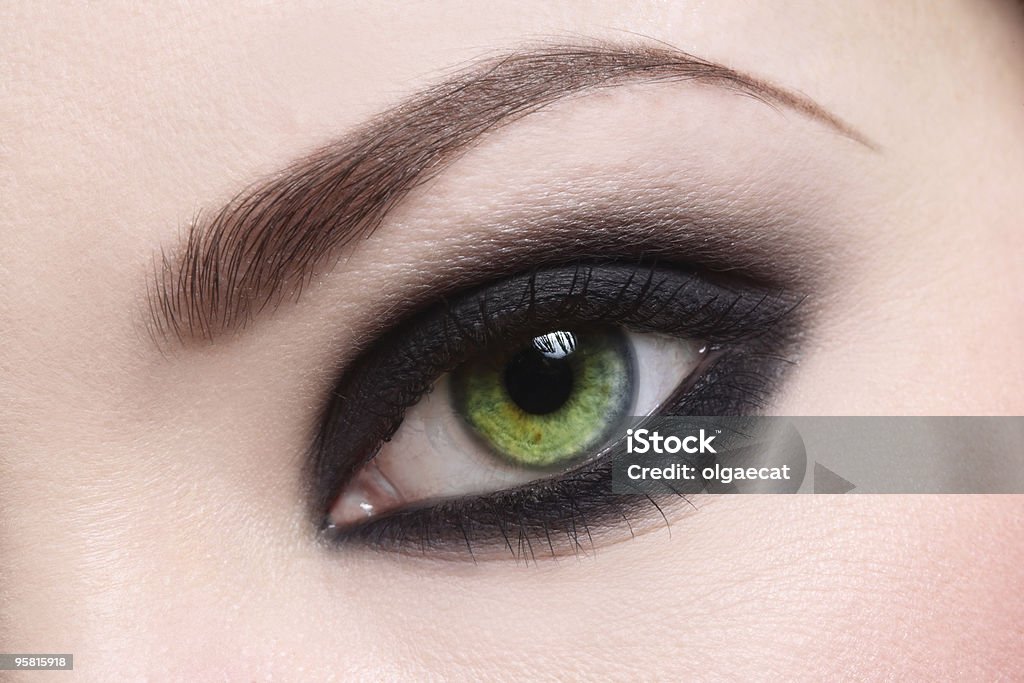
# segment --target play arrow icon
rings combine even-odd
[[[814,466],[813,493],[838,494],[843,494],[855,488],[855,485],[840,476],[822,465],[816,462]]]

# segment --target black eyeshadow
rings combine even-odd
[[[527,271],[448,296],[394,324],[345,369],[330,396],[311,454],[310,481],[313,517],[324,529],[330,505],[353,476],[398,429],[405,411],[421,399],[437,379],[479,352],[520,347],[534,336],[569,326],[606,325],[705,340],[709,346],[705,367],[662,408],[662,414],[736,415],[761,411],[791,363],[792,349],[802,324],[797,311],[801,297],[780,288],[668,264],[638,261],[584,261]],[[608,459],[562,477],[521,488],[473,497],[433,502],[383,515],[349,529],[329,529],[325,536],[338,543],[359,543],[383,548],[464,549],[487,543],[516,549],[506,530],[510,527],[547,547],[553,536],[570,545],[578,543],[581,528],[609,519],[623,520],[624,508],[650,502],[611,495]]]

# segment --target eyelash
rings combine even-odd
[[[707,341],[708,359],[662,408],[658,414],[737,415],[760,411],[791,361],[786,357],[800,325],[794,314],[800,299],[786,292],[669,265],[635,262],[580,262],[522,273],[445,299],[395,326],[346,369],[332,394],[313,449],[311,474],[315,513],[326,538],[336,544],[356,543],[381,549],[474,553],[478,545],[502,546],[517,558],[536,559],[536,545],[556,555],[564,543],[572,553],[584,550],[583,537],[592,545],[591,529],[629,522],[628,513],[644,505],[662,509],[655,499],[615,494],[611,492],[611,464],[616,456],[613,450],[560,477],[483,495],[453,499],[398,511],[347,529],[332,528],[326,521],[326,510],[356,471],[368,462],[399,427],[405,411],[424,397],[438,378],[482,350],[513,345],[548,331],[547,327],[598,323]]]

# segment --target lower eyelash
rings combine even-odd
[[[627,497],[612,493],[610,463],[542,483],[485,495],[439,502],[431,506],[402,511],[344,531],[336,530],[329,532],[329,538],[339,544],[359,543],[383,550],[407,551],[413,549],[422,553],[469,554],[474,560],[481,544],[488,551],[506,551],[516,561],[536,561],[538,550],[551,556],[585,553],[595,548],[592,527],[607,527],[606,516],[613,515],[617,521],[628,520],[627,512],[644,498],[628,501]],[[614,499],[621,499],[614,506],[609,503]],[[658,505],[649,497],[645,502]]]

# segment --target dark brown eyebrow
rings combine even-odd
[[[225,206],[193,221],[180,248],[157,255],[148,291],[150,331],[157,340],[208,341],[227,331],[243,328],[261,313],[298,294],[320,268],[330,266],[342,247],[374,230],[410,190],[435,175],[483,135],[574,93],[628,83],[688,81],[716,85],[760,100],[774,107],[785,107],[823,123],[849,139],[873,147],[864,136],[808,98],[756,78],[671,48],[599,44],[582,46],[564,45],[516,52],[482,62],[380,114],[368,124],[294,164],[275,177],[240,194]]]

